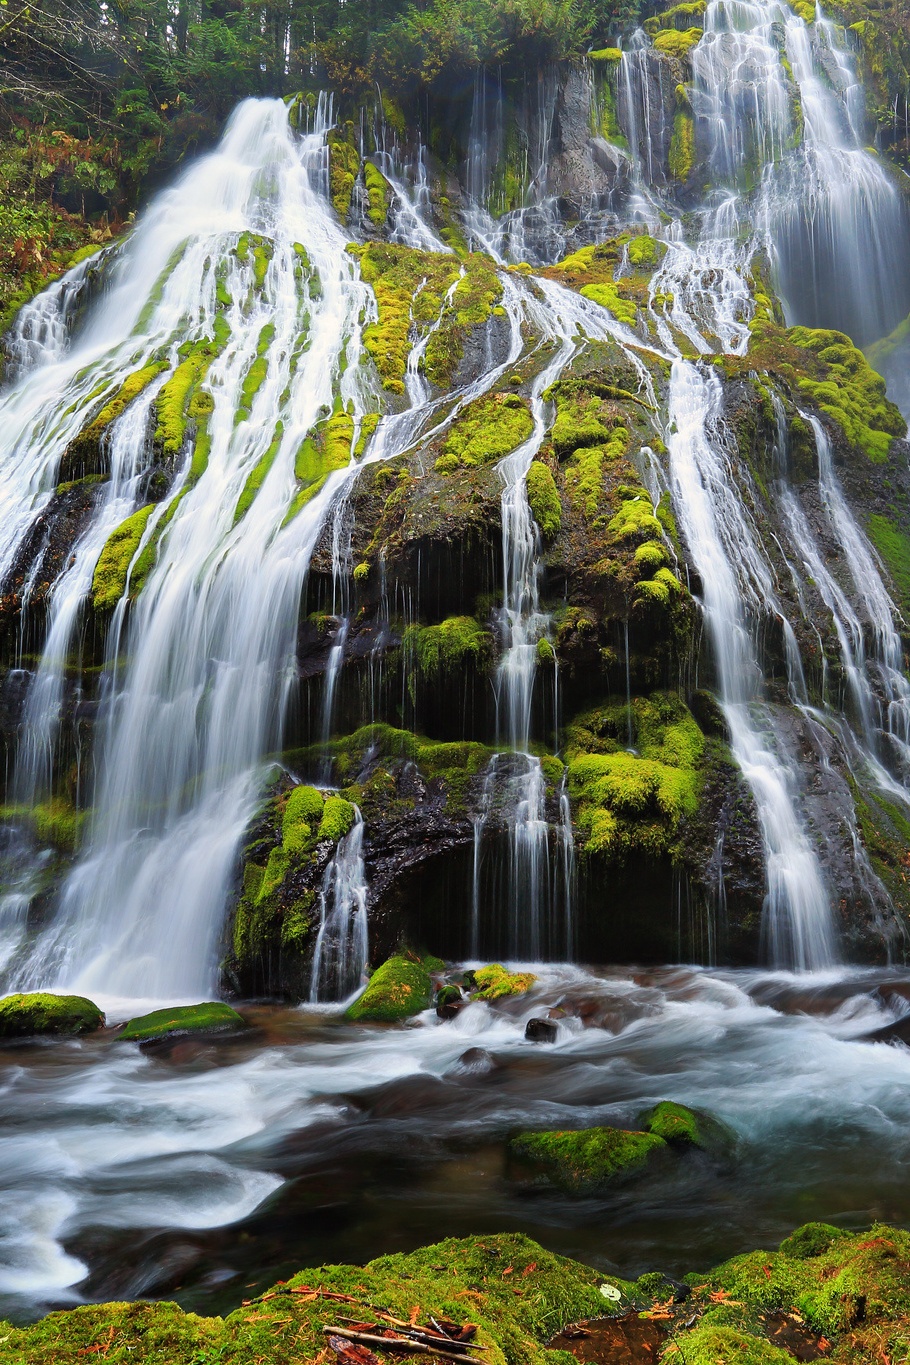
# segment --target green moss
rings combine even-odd
[[[373,288],[378,308],[378,321],[366,327],[363,336],[364,345],[375,364],[384,387],[392,393],[403,393],[405,369],[412,342],[410,335],[412,323],[423,331],[439,318],[446,293],[459,278],[459,265],[457,259],[441,253],[428,253],[387,243],[372,243],[367,247],[349,248],[359,259],[361,276]]]
[[[585,284],[580,291],[583,296],[604,307],[620,322],[629,325],[634,325],[637,317],[637,310],[635,304],[621,297],[619,290],[616,284],[608,282]]]
[[[687,182],[692,174],[695,158],[695,122],[691,111],[686,107],[677,107],[674,116],[673,131],[669,151],[669,168],[671,176],[681,183]],[[698,33],[698,29],[691,32]]]
[[[476,989],[472,993],[473,998],[488,1001],[523,994],[530,990],[537,980],[535,975],[528,973],[510,973],[501,964],[495,963],[477,969],[474,974]]]
[[[360,158],[353,141],[353,127],[349,127],[350,139],[334,129],[325,137],[329,155],[329,175],[330,195],[334,209],[343,220],[347,219],[349,212],[355,184],[360,167]]]
[[[550,1181],[570,1193],[580,1195],[596,1193],[618,1178],[644,1173],[651,1164],[666,1153],[666,1145],[661,1138],[652,1134],[608,1128],[591,1128],[576,1132],[556,1132],[522,1133],[511,1141],[510,1149],[514,1155],[541,1167]]]
[[[683,1147],[692,1146],[709,1151],[730,1145],[734,1136],[713,1117],[672,1101],[662,1101],[640,1117],[639,1121],[643,1129],[660,1137],[668,1144]]]
[[[640,234],[630,241],[627,249],[629,262],[636,268],[653,268],[658,265],[665,255],[668,247],[647,234]]]
[[[634,850],[650,856],[677,855],[675,840],[684,817],[696,813],[701,785],[700,767],[705,745],[704,736],[687,708],[675,697],[655,693],[650,699],[635,698],[631,708],[619,704],[598,709],[578,718],[567,733],[568,779],[584,854],[620,860]],[[636,752],[627,752],[623,747],[630,729]]]
[[[527,402],[514,393],[495,393],[485,395],[467,406],[460,414],[449,430],[435,467],[438,472],[450,473],[459,468],[471,468],[497,461],[513,451],[529,437],[533,430],[533,421]]]
[[[382,964],[373,974],[365,991],[346,1011],[346,1017],[357,1022],[397,1022],[429,1008],[432,1002],[432,986],[429,973],[422,961],[410,957],[394,956]]]
[[[149,504],[135,512],[110,535],[100,555],[94,571],[92,583],[92,596],[94,609],[98,612],[112,611],[126,592],[130,565],[134,559],[151,513],[155,510],[155,504]]]
[[[472,617],[462,616],[449,618],[433,626],[410,625],[406,628],[403,638],[403,646],[413,659],[420,673],[429,678],[460,672],[469,663],[478,669],[486,668],[491,658],[493,641],[491,635]]]
[[[73,470],[77,467],[87,467],[97,462],[101,456],[100,443],[105,431],[148,386],[160,374],[167,369],[167,361],[151,363],[129,375],[113,396],[106,401],[98,414],[79,434],[70,444],[64,457],[63,466],[64,470]]]
[[[234,513],[234,524],[240,521],[252,504],[273,465],[281,445],[284,430],[283,423],[279,421],[276,425],[272,441],[246,480]]]
[[[393,196],[392,187],[375,165],[371,161],[364,164],[364,180],[368,202],[367,214],[373,225],[380,228],[386,223]]]
[[[633,489],[629,491],[629,496],[623,498],[617,511],[609,522],[609,531],[618,541],[640,536],[644,536],[650,539],[660,534],[661,526],[655,514],[653,506],[643,488],[639,491]]]
[[[766,1340],[742,1333],[731,1327],[699,1325],[685,1336],[683,1348],[674,1342],[662,1353],[661,1360],[673,1365],[718,1365],[720,1361],[725,1365],[793,1365],[794,1356],[776,1347]]]
[[[100,1353],[107,1365],[245,1365],[260,1360],[276,1365],[306,1365],[325,1351],[324,1326],[339,1322],[339,1294],[354,1301],[343,1312],[370,1321],[378,1308],[406,1322],[417,1304],[421,1322],[434,1318],[476,1323],[478,1352],[491,1365],[556,1365],[567,1358],[544,1345],[568,1322],[602,1314],[604,1301],[598,1289],[603,1273],[555,1255],[519,1233],[447,1240],[404,1255],[388,1255],[363,1266],[337,1265],[308,1268],[222,1320],[186,1314],[174,1304],[145,1302],[85,1306],[54,1314],[24,1329],[5,1325],[0,1354],[5,1365],[81,1365]],[[306,1292],[307,1285],[320,1289],[318,1297]]]
[[[845,334],[836,331],[793,327],[785,335],[791,343],[814,354],[825,368],[815,376],[803,374],[798,377],[798,388],[819,407],[841,425],[848,440],[876,464],[887,460],[893,438],[906,435],[907,426],[898,409],[886,397],[884,380],[872,370],[865,357]]]
[[[587,56],[589,61],[611,65],[619,63],[622,58],[622,50],[618,48],[606,48],[588,52]]]
[[[890,575],[896,589],[902,611],[910,620],[910,536],[900,529],[890,517],[874,513],[868,516],[866,524],[869,536]]]
[[[336,843],[348,833],[354,823],[356,811],[353,804],[340,796],[329,796],[325,801],[322,817],[317,832],[317,841],[329,840]]]
[[[814,1222],[802,1226],[781,1243],[779,1250],[783,1255],[801,1260],[813,1258],[826,1252],[837,1240],[850,1235],[844,1230],[829,1224]]]
[[[94,1031],[104,1025],[104,1015],[93,1002],[82,996],[39,993],[12,994],[0,1000],[0,1037],[4,1038],[33,1036],[46,1034],[72,1036]]]
[[[526,481],[528,501],[533,516],[546,540],[553,540],[559,533],[562,522],[562,508],[555,480],[549,467],[541,461],[535,459],[529,468]]]
[[[347,467],[351,460],[355,428],[354,418],[343,410],[338,410],[322,422],[304,439],[295,457],[295,474],[300,488],[285,519],[285,525],[323,488],[330,473]]]
[[[157,1010],[130,1020],[119,1035],[121,1041],[140,1041],[194,1033],[213,1033],[247,1027],[243,1018],[229,1006],[221,1002],[208,1002],[196,1005]]]
[[[644,28],[652,37],[662,29],[672,28],[690,31],[693,23],[703,19],[707,8],[707,0],[684,0],[684,3],[677,4],[659,14],[645,20]]]
[[[674,29],[661,29],[654,38],[654,47],[656,51],[684,60],[688,59],[692,50],[702,38],[702,29],[697,27],[691,27],[684,30]]]
[[[268,370],[268,351],[275,334],[275,326],[269,322],[261,329],[257,343],[256,354],[242,382],[240,399],[235,416],[235,423],[239,423],[248,419],[255,399],[267,376]]]
[[[155,438],[160,444],[165,456],[177,456],[182,450],[186,434],[187,414],[191,393],[207,367],[209,358],[200,351],[194,351],[179,364],[158,395],[156,406],[157,420]]]

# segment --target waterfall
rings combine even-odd
[[[344,999],[361,985],[368,958],[368,926],[367,887],[363,853],[364,824],[360,809],[355,807],[355,819],[352,828],[339,843],[334,856],[326,868],[320,894],[320,923],[314,950],[310,989],[310,1002]]]
[[[670,386],[668,446],[673,493],[681,527],[701,580],[703,608],[717,668],[720,699],[730,734],[731,749],[753,792],[764,841],[768,884],[765,923],[772,960],[804,970],[826,966],[834,959],[835,947],[828,892],[798,805],[795,756],[783,750],[771,708],[764,704],[757,635],[762,617],[781,617],[770,570],[728,468],[728,457],[711,426],[719,412],[720,386],[717,377],[681,359],[673,363]]]
[[[810,26],[779,0],[710,0],[705,16],[705,35],[694,51],[692,101],[698,136],[715,183],[754,197],[753,219],[775,262],[785,309],[792,321],[847,331],[859,346],[888,334],[910,309],[910,218],[903,197],[881,163],[866,150],[863,98],[839,30],[823,17]],[[731,207],[717,190],[722,214]],[[750,213],[748,200],[735,210]]]

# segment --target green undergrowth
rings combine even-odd
[[[346,1017],[354,1022],[399,1022],[425,1010],[432,1004],[433,993],[430,969],[436,969],[435,961],[429,963],[413,956],[398,955],[387,959],[372,975],[365,991],[347,1008]]]
[[[440,455],[435,462],[436,472],[448,474],[464,468],[473,468],[497,461],[510,453],[532,434],[533,420],[526,400],[513,393],[494,393],[485,395],[467,406],[459,415],[447,433]]]
[[[130,565],[137,551],[150,516],[155,509],[155,504],[149,504],[137,510],[114,530],[103,547],[95,568],[92,581],[92,598],[94,609],[98,612],[112,611],[126,591]]]
[[[188,1034],[220,1032],[246,1027],[244,1019],[229,1006],[221,1002],[206,1002],[201,1004],[158,1010],[129,1020],[118,1036],[121,1041],[145,1041]]]
[[[72,1036],[94,1031],[103,1026],[105,1021],[103,1013],[91,1000],[81,996],[40,993],[22,993],[0,998],[0,1037],[5,1038],[51,1035]]]
[[[705,745],[704,736],[687,707],[673,695],[656,693],[649,698],[634,697],[630,706],[616,701],[577,717],[565,732],[569,787],[583,854],[619,861],[634,852],[653,857],[677,853],[676,841],[683,818],[697,812],[701,783],[700,767]],[[630,728],[632,749],[626,750]]]
[[[499,963],[492,963],[476,970],[473,974],[475,988],[472,992],[472,998],[489,1001],[526,993],[535,984],[537,977],[530,973],[511,973]]]
[[[271,1365],[309,1365],[325,1351],[324,1327],[352,1314],[366,1321],[379,1309],[407,1322],[415,1308],[418,1322],[443,1319],[477,1324],[476,1342],[487,1365],[561,1365],[572,1358],[546,1348],[545,1343],[567,1323],[602,1313],[601,1272],[553,1254],[521,1234],[492,1235],[446,1240],[410,1253],[384,1256],[364,1266],[336,1265],[308,1268],[222,1319],[198,1317],[168,1303],[102,1304],[56,1313],[27,1328],[5,1328],[0,1345],[0,1361],[14,1365],[78,1365],[100,1353],[109,1365],[243,1365],[266,1360]],[[351,1296],[355,1303],[332,1301],[331,1295]]]
[[[510,1151],[514,1156],[539,1168],[547,1182],[575,1195],[595,1194],[617,1179],[641,1174],[667,1154],[667,1146],[663,1139],[651,1133],[629,1131],[611,1128],[591,1128],[579,1131],[523,1133],[510,1140]]]
[[[695,141],[695,121],[691,110],[685,103],[679,102],[674,114],[673,130],[668,155],[668,164],[671,176],[682,184],[688,181],[694,168],[696,146]]]

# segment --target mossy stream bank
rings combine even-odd
[[[824,1224],[808,1224],[788,1237],[777,1251],[763,1250],[737,1257],[709,1271],[689,1272],[681,1281],[652,1271],[633,1283],[606,1276],[584,1264],[553,1255],[527,1237],[516,1234],[445,1240],[409,1254],[385,1256],[362,1267],[343,1265],[313,1267],[275,1285],[222,1319],[186,1314],[173,1303],[108,1303],[54,1314],[28,1328],[2,1327],[0,1359],[14,1365],[75,1365],[93,1354],[113,1362],[146,1362],[150,1365],[207,1365],[211,1362],[269,1361],[279,1365],[310,1365],[335,1359],[338,1353],[326,1346],[326,1328],[356,1321],[361,1330],[411,1322],[471,1323],[475,1329],[471,1347],[492,1365],[569,1365],[576,1358],[603,1364],[650,1359],[694,1365],[778,1365],[821,1358],[845,1364],[902,1358],[910,1330],[910,1233],[883,1225],[853,1234]],[[658,1353],[588,1353],[585,1332],[564,1329],[603,1317],[622,1318],[633,1344],[638,1323],[649,1343],[655,1339],[646,1327],[657,1324],[663,1339]]]

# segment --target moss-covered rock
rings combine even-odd
[[[655,856],[674,853],[674,841],[684,817],[696,813],[701,785],[700,767],[705,745],[704,736],[687,707],[676,698],[655,693],[650,699],[634,698],[630,706],[601,707],[578,718],[568,732],[567,754],[570,793],[573,799],[584,853],[620,860],[633,851]],[[627,747],[631,733],[634,752]]]
[[[594,1194],[617,1179],[640,1175],[667,1153],[667,1144],[655,1134],[608,1128],[591,1128],[579,1131],[522,1133],[511,1140],[510,1149],[514,1156],[541,1168],[547,1180],[570,1193],[578,1195]]]
[[[224,1002],[206,1002],[201,1004],[159,1010],[131,1019],[119,1035],[121,1041],[144,1041],[188,1034],[224,1032],[246,1027],[243,1017]]]
[[[530,973],[511,973],[498,963],[493,963],[477,969],[473,974],[474,987],[471,998],[490,1001],[526,993],[536,983],[537,977]]]
[[[135,512],[114,530],[103,547],[94,571],[92,582],[92,601],[96,612],[108,612],[113,610],[126,591],[130,566],[136,554],[155,504],[148,504]]]
[[[10,1038],[43,1035],[78,1035],[94,1031],[103,1026],[105,1022],[103,1012],[90,1000],[82,996],[42,993],[13,994],[0,1000],[0,1037]]]
[[[412,657],[419,672],[426,677],[434,678],[441,674],[462,670],[469,664],[479,669],[485,669],[492,656],[493,639],[491,633],[472,617],[451,617],[431,626],[412,625],[406,628],[402,641],[405,652]]]
[[[461,469],[472,468],[499,460],[513,451],[532,434],[533,422],[527,402],[515,393],[493,393],[476,400],[465,408],[450,428],[435,466],[437,472],[449,474]]]
[[[278,1365],[306,1365],[325,1352],[324,1327],[339,1322],[338,1294],[354,1300],[349,1311],[371,1322],[378,1306],[404,1322],[418,1304],[420,1321],[446,1320],[477,1325],[476,1344],[488,1365],[554,1365],[565,1358],[544,1345],[567,1323],[604,1312],[600,1271],[552,1254],[520,1233],[448,1240],[410,1253],[384,1256],[364,1266],[337,1265],[309,1268],[222,1319],[185,1313],[173,1303],[120,1303],[88,1306],[54,1314],[25,1329],[5,1325],[0,1345],[0,1361],[12,1365],[79,1365],[101,1353],[108,1365],[195,1365],[216,1360],[231,1365],[262,1359]],[[308,1286],[320,1289],[318,1296],[307,1292]]]
[[[672,1146],[695,1147],[712,1152],[731,1143],[733,1136],[726,1127],[712,1116],[672,1101],[662,1101],[638,1118],[642,1129],[658,1136]]]
[[[562,509],[558,491],[553,474],[548,466],[540,460],[534,460],[529,468],[526,481],[528,501],[533,516],[545,540],[552,540],[558,535],[562,524]]]
[[[396,956],[386,960],[373,974],[365,991],[347,1010],[346,1017],[356,1022],[397,1022],[410,1017],[430,1007],[433,996],[430,974],[424,962],[412,957]]]

